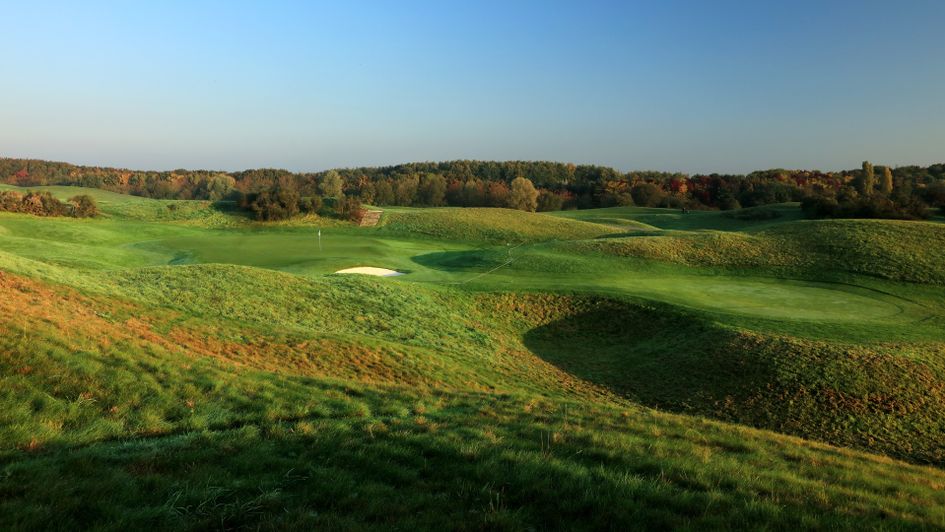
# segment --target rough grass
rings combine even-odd
[[[679,220],[666,211],[645,214],[660,224],[751,226],[746,233],[661,232],[659,237],[590,239],[637,226],[638,210],[597,213],[599,224],[503,210],[389,210],[385,227],[326,232],[323,268],[373,255],[413,265],[414,273],[395,279],[299,275],[230,264],[178,264],[189,261],[238,262],[302,272],[314,255],[310,232],[288,228],[206,230],[199,219],[153,222],[150,200],[122,197],[106,219],[79,221],[0,215],[0,529],[412,528],[429,529],[773,528],[945,528],[945,472],[915,463],[942,464],[945,363],[940,312],[945,292],[931,284],[900,285],[885,279],[940,283],[940,232],[934,224],[851,222],[790,222],[728,218],[711,212]],[[750,278],[758,274],[816,278],[837,276],[858,286]],[[529,242],[510,254],[508,242]],[[723,268],[739,275],[707,275]],[[804,254],[781,253],[800,246]]]
[[[941,526],[945,521],[945,474],[939,471],[737,426],[656,412],[596,393],[592,383],[542,381],[540,374],[555,375],[555,366],[518,352],[514,365],[533,360],[518,376],[498,362],[498,353],[514,351],[515,330],[559,323],[573,309],[613,310],[614,302],[546,296],[482,295],[457,309],[470,317],[440,341],[465,347],[465,358],[451,362],[447,344],[401,364],[407,369],[427,357],[420,375],[442,379],[419,386],[372,363],[381,358],[396,366],[396,355],[380,349],[377,357],[333,355],[330,342],[316,343],[309,356],[330,361],[314,372],[283,347],[304,342],[302,327],[316,318],[294,318],[297,308],[261,310],[262,319],[248,316],[259,301],[242,297],[291,283],[290,276],[265,271],[235,294],[226,288],[247,282],[236,267],[199,266],[149,273],[129,288],[125,279],[113,288],[143,300],[83,295],[71,290],[4,273],[4,293],[13,295],[0,306],[3,350],[0,438],[0,527],[7,529],[66,528],[209,528],[264,527],[582,529],[635,526],[703,528],[800,527],[860,528]],[[350,297],[320,308],[325,315],[370,295],[393,299],[382,308],[396,319],[451,321],[457,316],[437,316],[439,292],[420,293],[403,285],[338,279],[344,289],[325,298]],[[192,299],[144,304],[149,297],[200,270],[208,270]],[[229,303],[222,315],[205,305],[213,286]],[[463,327],[496,316],[491,339]],[[502,376],[501,389],[481,389],[474,383],[490,371]],[[257,318],[288,334],[260,335],[254,328]],[[395,322],[390,335],[406,350],[414,339],[402,338]],[[476,370],[462,374],[455,370],[481,357]],[[345,373],[360,364],[364,379]],[[364,325],[353,323],[351,334],[364,333]],[[288,284],[284,294],[299,291],[301,285]],[[373,337],[384,340],[386,332],[371,329]],[[586,351],[573,351],[579,364]],[[606,329],[618,319],[598,322]]]
[[[873,529],[934,528],[943,525],[943,473],[755,431],[647,411],[477,395],[427,398],[411,406],[409,394],[382,393],[355,387],[333,390],[311,385],[313,402],[332,392],[350,410],[242,424],[228,429],[209,430],[31,454],[8,466],[0,486],[0,526],[7,528],[83,528],[96,527],[168,529],[245,528],[439,529],[557,529],[588,530],[635,527],[713,529],[780,528]]]
[[[945,352],[939,343],[884,344],[868,346],[812,341],[736,330],[669,308],[593,296],[535,295],[473,295],[453,289],[420,288],[406,283],[354,276],[307,279],[288,274],[228,265],[199,265],[137,269],[112,279],[109,297],[88,299],[64,287],[60,293],[13,275],[3,287],[11,296],[2,308],[10,338],[28,338],[36,323],[53,322],[47,336],[64,340],[87,329],[87,337],[109,338],[135,353],[135,338],[145,338],[152,345],[255,370],[443,390],[533,394],[546,397],[623,402],[621,398],[649,406],[712,417],[878,452],[918,462],[945,464],[945,449],[937,436],[945,429],[940,413],[945,405]],[[19,425],[38,421],[27,411],[22,412]],[[9,372],[31,364],[10,359]],[[124,306],[108,303],[117,296]],[[25,432],[16,445],[26,445]]]
[[[787,203],[728,211],[691,211],[685,214],[679,209],[636,207],[619,207],[553,212],[552,216],[599,223],[622,227],[633,233],[639,230],[686,230],[753,231],[773,227],[782,223],[802,219],[803,215],[797,203]]]
[[[751,234],[732,232],[675,233],[667,235],[606,239],[571,244],[577,249],[619,256],[637,257],[694,266],[709,266],[745,269],[764,269],[784,273],[799,273],[809,276],[820,276],[829,271],[872,276],[899,281],[945,284],[945,224],[880,220],[828,220],[794,222]]]
[[[520,334],[530,351],[574,375],[603,386],[640,404],[717,418],[842,445],[871,450],[919,462],[945,465],[945,445],[939,436],[945,432],[945,419],[940,414],[945,408],[945,343],[860,345],[797,339],[729,328],[659,305],[642,305],[606,298],[507,294],[482,296],[483,305]]]
[[[391,234],[410,235],[468,242],[511,244],[552,240],[567,240],[591,238],[615,232],[613,228],[593,223],[558,218],[539,213],[531,213],[509,209],[479,208],[441,208],[437,209],[387,209],[382,219],[380,231]]]

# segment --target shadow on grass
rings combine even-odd
[[[820,524],[875,526],[884,516],[862,511],[835,514],[831,508],[802,504],[798,493],[736,470],[706,468],[702,462],[676,457],[690,454],[683,428],[672,422],[652,420],[650,430],[663,431],[667,438],[653,442],[652,435],[623,432],[605,448],[590,445],[586,435],[555,439],[546,424],[566,427],[554,413],[524,413],[520,405],[493,400],[455,405],[449,411],[395,419],[316,420],[293,423],[271,423],[121,443],[100,443],[70,452],[51,453],[24,459],[5,467],[0,476],[0,527],[30,529],[118,528],[183,529],[289,528],[396,529],[515,529],[740,528],[753,525],[788,528],[816,518]],[[781,492],[784,497],[769,501],[757,494]],[[481,418],[484,411],[503,420],[494,424]],[[703,442],[710,446],[719,434],[709,434]],[[728,449],[734,443],[718,441],[719,449]]]
[[[697,318],[667,311],[609,301],[598,308],[565,317],[528,331],[523,338],[524,343],[533,353],[569,373],[600,385],[642,404],[673,411],[717,415],[716,405],[734,397],[742,397],[774,380],[774,369],[762,355],[732,349],[738,334],[701,321]]]
[[[490,249],[484,249],[457,251],[449,251],[428,253],[411,257],[411,261],[428,268],[444,271],[478,271],[490,269],[500,265],[508,260],[508,253],[502,248],[494,250]]]
[[[938,414],[945,405],[945,395],[937,391],[945,379],[938,368],[895,353],[880,352],[866,348],[851,350],[848,346],[767,336],[726,328],[671,309],[640,307],[607,300],[597,308],[561,318],[525,332],[523,342],[531,352],[570,374],[603,386],[640,404],[680,413],[695,414],[887,455],[918,463],[945,464],[945,445],[935,435],[945,429],[945,420]],[[916,383],[938,383],[930,386]]]

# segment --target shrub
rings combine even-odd
[[[359,223],[363,217],[364,212],[361,205],[359,198],[355,196],[348,196],[346,197],[342,197],[337,203],[337,207],[336,208],[338,217],[344,219]]]
[[[48,192],[41,192],[29,191],[24,194],[14,191],[7,191],[0,193],[0,210],[30,214],[38,216],[63,216],[71,214],[73,209],[69,205],[65,204],[57,199]]]
[[[79,218],[96,217],[99,213],[97,204],[93,197],[84,194],[72,197],[68,200],[72,207],[72,216]]]

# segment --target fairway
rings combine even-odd
[[[856,322],[887,319],[902,313],[905,302],[897,302],[878,294],[856,293],[844,287],[824,283],[714,276],[682,276],[672,275],[654,276],[645,274],[593,279],[595,289],[602,291],[607,287],[613,291],[642,296],[679,305],[684,307],[771,318],[806,321]]]
[[[702,274],[644,267],[632,262],[570,253],[567,249],[534,244],[519,245],[510,251],[509,246],[434,238],[421,233],[389,235],[384,230],[315,226],[214,228],[178,222],[162,223],[116,219],[81,222],[59,219],[48,220],[0,214],[0,235],[6,251],[38,260],[91,270],[177,264],[235,264],[278,270],[309,276],[327,275],[342,269],[368,264],[411,274],[399,282],[433,283],[482,290],[497,289],[564,290],[624,293],[695,309],[791,321],[822,321],[842,323],[870,323],[878,320],[923,319],[927,316],[920,307],[903,298],[898,298],[855,286],[806,281]],[[578,211],[574,215],[590,221],[615,216],[676,219],[679,214],[659,214],[660,209],[605,209],[597,211]],[[713,227],[723,224],[732,229],[733,221],[710,212],[685,218],[692,228],[700,220]],[[69,195],[68,187],[52,187],[59,195]],[[112,195],[108,196],[117,212],[124,210]],[[151,200],[131,199],[131,205],[147,204]],[[785,207],[787,222],[794,219],[791,208]]]
[[[418,274],[417,277],[428,279],[437,277],[436,272],[428,270],[411,261],[411,257],[433,252],[465,250],[468,246],[432,241],[379,237],[361,233],[351,229],[322,230],[321,245],[315,228],[255,230],[238,229],[224,230],[204,230],[192,235],[129,244],[129,248],[146,253],[173,257],[172,263],[215,263],[254,266],[291,272],[304,275],[330,274],[338,270],[366,264]]]

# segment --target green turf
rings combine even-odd
[[[699,230],[750,231],[770,227],[782,223],[802,219],[802,214],[796,204],[781,204],[751,209],[743,209],[749,216],[739,215],[739,211],[728,212],[712,211],[691,211],[684,213],[679,209],[650,208],[642,207],[621,207],[553,212],[549,214],[555,217],[610,225],[625,229],[631,233],[656,229],[663,230]],[[750,214],[762,209],[772,213],[773,218],[754,219]]]
[[[91,221],[0,213],[0,500],[0,528],[533,528],[932,528],[945,526],[945,416],[945,297],[940,224],[860,221],[805,222],[794,204],[773,207],[777,214],[699,213],[629,208],[537,214],[491,209],[389,209],[376,229],[314,218],[265,225],[204,202],[161,202],[94,191],[106,215]],[[390,280],[331,274],[350,266],[381,266],[408,273]],[[64,198],[86,190],[54,187]]]

